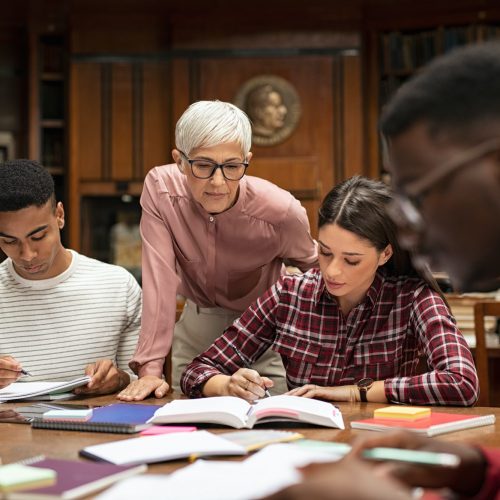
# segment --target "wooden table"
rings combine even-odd
[[[78,451],[83,447],[95,444],[135,437],[135,435],[34,429],[24,424],[0,423],[0,455],[4,464],[21,460],[41,454],[54,458],[79,459]],[[371,431],[350,430],[349,421],[372,417],[374,409],[385,405],[370,403],[338,403],[346,425],[346,430],[339,430],[326,428],[300,427],[294,429],[309,438],[327,441],[350,442],[354,437]],[[496,424],[442,435],[440,438],[451,441],[457,440],[482,445],[500,447],[500,408],[470,408],[440,407],[438,411],[453,413],[461,413],[478,415],[495,414],[497,418]],[[185,465],[187,461],[179,461],[156,464],[152,464],[149,468],[149,472],[153,473],[170,472]],[[108,404],[117,402],[113,395],[83,400],[87,403],[98,405]],[[172,394],[160,400],[152,398],[142,402],[148,404],[162,404],[173,399],[179,395]],[[23,403],[9,403],[0,405],[0,411],[27,404]],[[230,430],[226,427],[218,429],[209,429],[215,432],[222,432]]]

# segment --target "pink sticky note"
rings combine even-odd
[[[140,435],[156,435],[173,433],[180,432],[189,432],[196,431],[198,427],[190,426],[153,426],[140,432]]]

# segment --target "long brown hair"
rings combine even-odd
[[[435,280],[429,272],[427,276],[419,272],[413,265],[410,254],[399,245],[396,226],[387,213],[387,206],[392,200],[392,194],[390,190],[383,182],[370,179],[360,176],[355,176],[336,185],[325,197],[320,208],[318,227],[320,228],[327,224],[336,224],[363,239],[370,241],[380,253],[390,244],[393,250],[393,255],[382,267],[388,276],[407,276],[419,277],[444,298],[442,292]]]

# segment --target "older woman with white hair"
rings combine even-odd
[[[156,397],[163,397],[170,388],[161,376],[165,359],[172,345],[173,387],[178,391],[181,373],[191,360],[206,349],[247,307],[279,278],[288,264],[305,271],[317,264],[317,247],[310,234],[309,224],[305,210],[290,193],[265,180],[245,175],[251,159],[251,124],[245,113],[232,104],[219,101],[199,101],[188,107],[176,125],[176,148],[172,152],[175,163],[153,168],[146,177],[141,200],[142,209],[141,230],[143,245],[143,310],[141,334],[137,349],[130,366],[140,377],[119,394],[118,398],[126,401],[141,400],[153,392]],[[271,350],[253,367],[274,382],[274,392],[279,393],[286,391],[283,364],[278,354]],[[188,298],[182,316],[175,324],[177,293]]]

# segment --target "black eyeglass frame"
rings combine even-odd
[[[244,176],[249,165],[249,161],[239,162],[232,162],[218,163],[213,160],[207,159],[190,159],[183,151],[179,150],[180,153],[189,164],[194,177],[205,180],[211,178],[215,174],[216,170],[220,168],[223,176],[226,180],[231,181],[239,181]],[[209,175],[205,177],[201,177],[195,174],[193,168],[193,162],[205,162],[213,165],[212,170]],[[224,167],[228,165],[240,165],[244,167],[241,176],[237,178],[230,178],[226,175]]]

